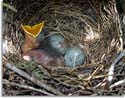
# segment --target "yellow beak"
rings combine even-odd
[[[25,33],[29,34],[30,35],[35,38],[38,36],[43,29],[44,25],[44,20],[43,22],[32,26],[26,25],[22,25],[21,23],[21,26]]]

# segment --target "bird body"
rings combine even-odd
[[[49,52],[45,49],[32,49],[34,50],[30,50],[26,55],[25,53],[25,56],[29,57],[29,60],[33,60],[40,64],[47,65],[61,66],[63,65],[63,59],[59,54],[58,56],[55,52],[54,54],[53,51],[49,51]]]

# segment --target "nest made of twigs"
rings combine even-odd
[[[48,85],[53,88],[57,89],[61,93],[65,95],[121,95],[120,89],[111,90],[113,89],[107,90],[104,89],[104,84],[107,77],[108,70],[114,58],[121,48],[120,37],[121,39],[121,33],[119,29],[118,12],[117,14],[116,6],[114,0],[109,1],[79,0],[62,0],[64,1],[58,0],[59,1],[53,0],[30,0],[12,1],[6,0],[4,1],[16,8],[17,12],[15,12],[12,10],[4,8],[3,11],[3,26],[4,24],[3,33],[3,39],[7,40],[8,48],[6,56],[6,61],[14,65],[28,73],[32,76]],[[45,20],[45,27],[51,34],[55,33],[59,33],[63,35],[67,42],[71,45],[77,45],[82,48],[86,55],[86,60],[84,64],[79,67],[74,68],[62,67],[53,67],[47,66],[41,70],[36,63],[32,62],[27,62],[21,59],[21,46],[24,39],[23,32],[20,27],[21,24],[35,24]],[[33,93],[30,90],[28,94],[24,91],[22,95],[44,95],[44,93]],[[11,75],[6,78],[8,70],[3,68],[3,78],[9,80]],[[20,76],[20,78],[24,84],[34,85]],[[18,81],[17,75],[13,75],[14,78],[10,80],[12,81],[16,80],[20,85],[21,81]],[[12,87],[9,88],[5,85],[4,89],[16,90],[20,90],[20,89]],[[6,91],[6,95],[17,95],[19,94],[9,93]],[[117,74],[115,75],[114,81],[118,80]],[[124,74],[119,78],[123,78],[125,74]],[[45,95],[49,95],[47,92]],[[44,86],[42,89],[45,90]]]

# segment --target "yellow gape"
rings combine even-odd
[[[35,25],[34,26],[24,25],[21,24],[21,26],[25,33],[29,34],[30,35],[35,38],[39,35],[42,30],[44,26],[44,20],[43,22]]]

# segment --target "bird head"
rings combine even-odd
[[[22,46],[22,50],[23,54],[27,54],[26,53],[34,48],[38,47],[40,43],[37,41],[37,38],[40,34],[43,29],[44,25],[44,22],[31,26],[27,25],[22,25],[21,23],[21,26],[23,30],[25,35],[25,39],[23,45]]]

